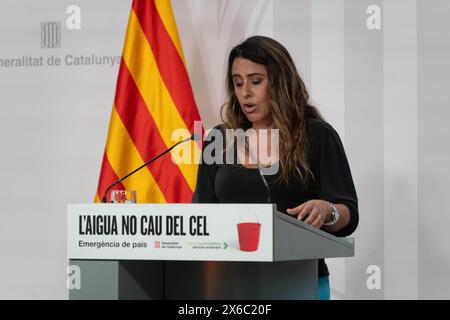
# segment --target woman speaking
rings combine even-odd
[[[236,146],[238,139],[236,134],[224,144],[224,154],[230,149],[230,143],[237,148],[232,148],[235,162],[230,164],[226,161],[201,161],[193,203],[264,203],[268,202],[275,203],[279,211],[294,216],[315,228],[319,228],[336,236],[347,236],[355,231],[359,221],[357,197],[349,166],[343,145],[336,131],[322,117],[316,108],[309,103],[309,95],[289,53],[281,44],[271,38],[254,35],[232,49],[229,56],[226,82],[227,86],[227,99],[222,111],[223,123],[215,128],[223,133],[240,131],[250,132],[247,136],[256,143],[245,143],[242,147]],[[318,274],[319,299],[329,299],[330,293],[327,265],[323,259],[319,259]],[[261,161],[261,149],[264,146],[272,156]],[[275,167],[277,172],[264,173]],[[205,141],[204,150],[211,142]],[[221,154],[215,154],[215,158],[221,158]]]

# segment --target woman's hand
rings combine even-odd
[[[332,209],[330,203],[326,201],[316,199],[318,200],[311,200],[307,201],[300,205],[296,207],[291,209],[287,209],[287,213],[293,216],[297,216],[299,220],[301,220],[305,223],[312,226],[317,228],[321,228],[324,223],[329,221],[331,218]]]

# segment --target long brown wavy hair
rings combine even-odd
[[[249,129],[252,125],[242,111],[234,91],[234,84],[232,78],[232,68],[235,58],[243,58],[266,67],[269,82],[268,91],[268,98],[270,102],[272,116],[275,128],[279,129],[280,150],[279,148],[281,173],[280,178],[283,183],[288,184],[293,174],[301,177],[305,186],[309,179],[315,179],[308,163],[308,140],[306,130],[306,118],[323,119],[316,107],[309,104],[309,96],[304,83],[296,69],[294,62],[286,48],[278,42],[268,37],[260,36],[254,36],[247,39],[232,49],[229,56],[226,82],[227,96],[227,102],[222,106],[221,113],[225,129]],[[225,108],[225,118],[223,115]]]

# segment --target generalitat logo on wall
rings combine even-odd
[[[46,49],[61,48],[62,38],[62,26],[60,21],[50,21],[46,22],[41,22],[40,28],[41,44],[41,48]],[[66,14],[68,14],[66,21],[66,28],[69,30],[81,30],[81,8],[77,5],[69,5],[66,10]]]
[[[61,46],[61,22],[41,22],[41,48],[45,49],[48,48],[60,48]]]
[[[55,68],[64,66],[73,67],[83,67],[96,66],[119,67],[121,59],[121,54],[109,55],[100,55],[95,52],[85,52],[86,49],[93,50],[90,48],[77,48],[68,52],[63,55],[58,53],[64,45],[66,50],[70,45],[70,39],[98,34],[98,32],[87,32],[83,33],[79,32],[82,28],[82,10],[80,6],[76,5],[69,5],[64,12],[61,12],[62,19],[59,21],[52,20],[42,21],[38,24],[39,32],[38,37],[34,43],[33,48],[40,46],[41,54],[25,55],[0,57],[0,69],[18,69],[48,67]],[[24,32],[36,34],[38,30],[33,27]],[[99,41],[108,37],[100,37]]]

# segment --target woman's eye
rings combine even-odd
[[[251,82],[255,85],[262,83],[261,82],[261,80],[257,79],[259,80],[254,80]]]
[[[242,86],[242,82],[235,82],[234,85],[235,87],[239,87]]]

